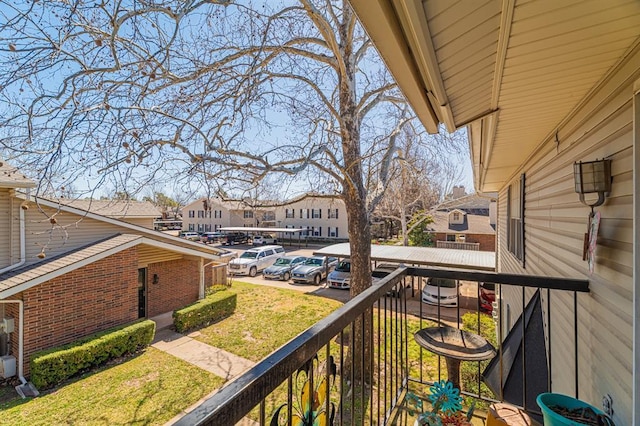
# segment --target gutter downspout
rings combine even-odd
[[[19,314],[18,347],[18,377],[23,385],[27,383],[27,381],[24,377],[23,360],[24,356],[24,302],[21,300],[6,300],[2,299],[4,300],[0,300],[0,304],[17,303],[19,304]]]
[[[20,244],[20,261],[17,263],[4,268],[0,270],[0,274],[17,268],[23,265],[26,261],[26,240],[25,217],[25,213],[26,207],[24,202],[20,205],[19,214],[19,222]]]

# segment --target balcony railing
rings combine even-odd
[[[418,346],[413,334],[426,327],[444,325],[467,329],[478,334],[495,332],[497,354],[492,363],[499,366],[497,393],[491,392],[480,379],[487,362],[463,363],[462,393],[466,398],[480,400],[479,408],[505,399],[504,390],[515,385],[506,381],[508,364],[523,371],[515,384],[520,387],[520,399],[514,404],[535,414],[538,408],[529,403],[534,395],[527,395],[532,384],[540,379],[539,368],[534,377],[528,372],[534,359],[544,359],[546,371],[552,372],[552,342],[551,299],[558,293],[553,305],[555,310],[559,302],[566,302],[575,322],[569,327],[573,334],[574,393],[578,396],[578,331],[577,310],[579,293],[588,291],[588,281],[490,273],[401,267],[286,344],[241,376],[227,385],[176,423],[180,425],[232,425],[247,417],[261,425],[294,424],[296,419],[304,419],[303,424],[314,424],[314,418],[321,424],[351,425],[370,424],[414,424],[416,413],[406,408],[407,392],[423,396],[427,386],[447,377],[444,359]],[[425,277],[451,278],[465,281],[465,294],[457,293],[456,308],[430,305],[412,299],[415,290],[421,291]],[[544,315],[545,341],[534,346],[527,327],[533,315],[530,301],[538,297]],[[497,294],[502,294],[492,306],[481,301],[482,283],[495,283]],[[502,345],[507,328],[517,331],[520,326],[520,340],[514,344],[511,337]],[[550,373],[546,379],[545,391],[553,390]],[[497,311],[495,321],[481,309]],[[521,323],[513,320],[524,312]],[[566,348],[566,339],[561,344]]]
[[[466,250],[471,250],[478,251],[480,248],[480,243],[464,242],[442,241],[438,240],[440,241],[436,241],[436,247],[439,248],[455,249]]]

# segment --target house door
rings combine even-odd
[[[138,318],[146,318],[146,294],[147,272],[147,268],[142,268],[138,270]]]

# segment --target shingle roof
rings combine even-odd
[[[36,182],[30,179],[19,171],[16,167],[11,166],[4,161],[0,159],[0,188],[31,188],[36,186]]]
[[[157,207],[150,203],[145,201],[144,202],[127,200],[126,201],[118,200],[102,200],[81,199],[77,200],[68,200],[61,202],[62,204],[108,217],[117,218],[122,218],[126,217],[131,218],[135,217],[140,218],[153,218],[160,217],[161,213]]]
[[[15,287],[46,276],[50,274],[65,273],[75,269],[74,264],[78,267],[82,264],[90,263],[93,258],[99,258],[107,253],[112,254],[136,244],[136,240],[142,241],[143,237],[139,235],[125,234],[119,234],[102,240],[50,258],[38,263],[13,270],[0,275],[0,298],[4,297],[3,293]]]
[[[426,226],[429,232],[448,233],[475,234],[488,234],[495,235],[495,229],[489,222],[489,216],[469,214],[464,215],[465,220],[463,224],[449,224],[449,212],[436,211],[432,215],[434,222]]]
[[[437,211],[446,210],[459,209],[463,210],[482,209],[488,209],[492,199],[486,197],[482,197],[476,194],[471,194],[469,195],[463,196],[455,199],[447,200],[443,202],[437,206]]]

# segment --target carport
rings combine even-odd
[[[276,233],[277,239],[281,240],[285,233],[290,234],[298,234],[298,246],[300,246],[300,237],[302,232],[309,231],[305,228],[285,228],[263,227],[222,227],[217,230],[221,231],[234,232],[259,233]]]
[[[495,271],[495,252],[451,249],[427,247],[415,247],[383,245],[371,245],[371,259],[375,262],[389,262],[408,265],[437,267],[450,269],[452,268],[479,271]],[[340,243],[325,247],[314,252],[315,255],[321,255],[347,258],[351,255],[349,243]]]
[[[375,265],[381,262],[387,262],[401,264],[408,266],[425,266],[446,269],[461,269],[475,271],[495,272],[495,252],[424,247],[415,247],[388,245],[381,245],[373,244],[371,248],[371,259]],[[350,248],[349,243],[339,243],[314,251],[314,255],[334,256],[340,258],[350,258]],[[411,286],[412,290],[413,297],[415,288],[412,276]]]

